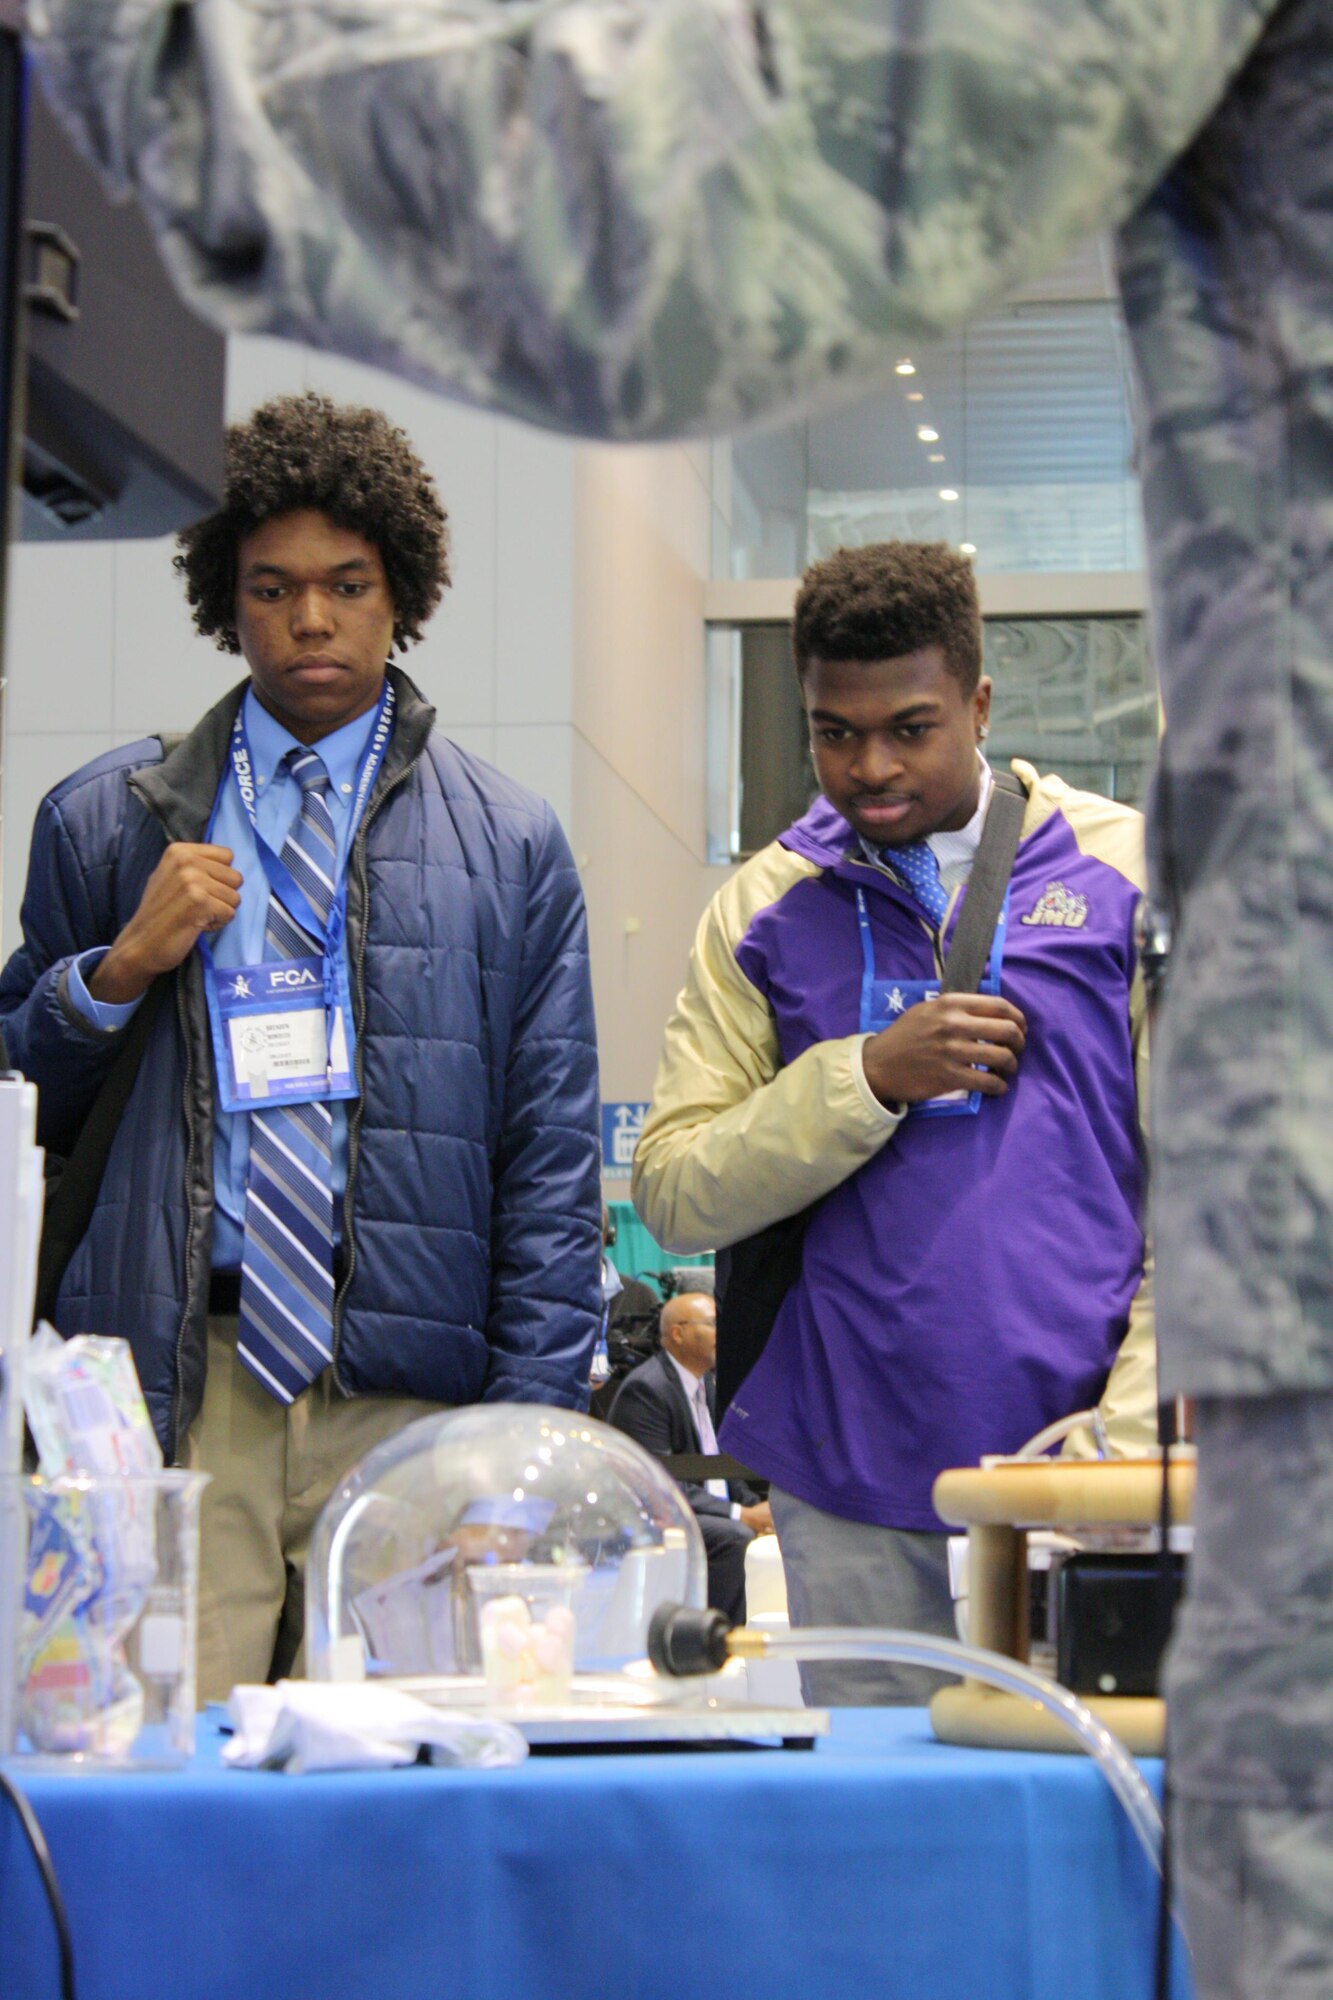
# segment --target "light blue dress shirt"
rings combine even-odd
[[[247,816],[228,762],[220,788],[213,842],[233,849],[235,866],[244,878],[237,915],[212,940],[215,963],[221,970],[262,962],[270,891]],[[300,811],[301,785],[280,765],[289,752],[305,749],[248,691],[244,698],[245,720],[257,788],[256,815],[260,833],[277,854]],[[224,1270],[240,1269],[250,1141],[249,1113],[229,1114],[215,1113],[213,1268]],[[374,708],[313,745],[331,778],[327,799],[336,832],[338,878],[344,873],[352,831],[351,816],[358,774],[378,714]],[[92,999],[86,983],[106,951],[99,949],[81,955],[70,968],[69,998],[91,1023],[108,1032],[125,1025],[139,1002],[115,1006]],[[339,1235],[347,1172],[349,1099],[332,1102],[332,1183],[335,1235]]]

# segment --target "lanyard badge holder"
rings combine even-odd
[[[857,917],[863,960],[859,1024],[861,1033],[875,1033],[891,1025],[913,1005],[932,1002],[940,996],[942,981],[881,978],[876,973],[873,941],[864,890],[858,887],[856,894]],[[906,1114],[909,1118],[978,1115],[983,1093],[958,1091],[909,1106]],[[1010,897],[1007,888],[995,926],[988,963],[976,990],[999,995]]]
[[[346,871],[342,869],[326,925],[258,829],[250,752],[242,703],[231,735],[229,768],[221,784],[234,777],[270,889],[296,924],[320,943],[320,954],[218,969],[210,940],[200,938],[221,1108],[226,1113],[246,1112],[273,1104],[348,1099],[358,1095],[352,1067],[354,1035],[343,945],[347,903]],[[393,688],[386,682],[353,800],[348,850],[391,734],[395,701]],[[222,791],[220,786],[206,838],[213,839]]]

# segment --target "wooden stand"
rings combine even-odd
[[[935,1481],[934,1504],[942,1519],[969,1529],[969,1639],[974,1645],[1026,1662],[1028,1655],[1028,1529],[1049,1528],[1070,1532],[1110,1526],[1156,1526],[1160,1513],[1161,1465],[1157,1459],[1108,1462],[1043,1460],[945,1472]],[[939,1740],[961,1745],[1066,1751],[1075,1747],[1068,1734],[1035,1703],[966,1681],[938,1691],[931,1703],[931,1724]],[[1136,1755],[1161,1755],[1165,1734],[1165,1705],[1156,1697],[1081,1696],[1088,1708]],[[1191,1518],[1195,1476],[1194,1457],[1182,1454],[1171,1463],[1169,1482],[1172,1524],[1183,1524]]]

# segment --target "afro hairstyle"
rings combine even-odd
[[[300,510],[320,510],[339,527],[360,534],[380,552],[394,611],[394,643],[400,651],[417,640],[450,581],[445,513],[434,482],[403,431],[378,410],[335,403],[315,392],[279,397],[257,408],[246,421],[229,426],[225,435],[223,504],[219,510],[179,533],[174,567],[183,576],[196,627],[225,653],[241,651],[234,615],[239,544],[265,521]]]

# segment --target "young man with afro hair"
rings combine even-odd
[[[199,631],[243,658],[249,674],[175,747],[143,741],[101,757],[58,785],[38,810],[23,911],[24,942],[0,976],[0,1015],[13,1062],[39,1085],[41,1143],[68,1155],[146,995],[156,994],[145,1048],[85,1235],[66,1269],[55,1314],[60,1330],[127,1337],[167,1462],[204,1470],[199,1691],[206,1700],[291,1669],[300,1657],[304,1557],[312,1525],[331,1488],[368,1449],[418,1415],[447,1406],[505,1399],[584,1408],[601,1292],[597,1081],[584,914],[577,871],[550,807],[435,732],[433,710],[390,656],[417,640],[449,581],[444,511],[430,475],[386,416],[308,395],[274,400],[228,431],[222,508],[181,535],[177,561]]]
[[[953,1635],[945,1527],[931,1503],[937,1473],[1016,1449],[1053,1421],[1096,1405],[1111,1450],[1137,1451],[1155,1440],[1155,1366],[1141,1205],[1146,1036],[1133,929],[1144,867],[1139,814],[1016,763],[1027,804],[1007,902],[980,992],[940,995],[938,986],[995,787],[984,753],[992,684],[983,674],[980,612],[971,564],[945,544],[888,544],[841,551],[808,570],[795,605],[794,649],[821,798],[720,890],[702,919],[634,1166],[634,1200],[655,1237],[676,1252],[750,1244],[749,1255],[719,1260],[719,1356],[734,1325],[731,1282],[777,1250],[761,1233],[805,1214],[795,1272],[763,1344],[750,1307],[744,1323],[749,1365],[720,1428],[721,1447],[768,1480],[794,1624],[903,1627]],[[825,1666],[806,1673],[816,1700],[919,1701],[936,1683],[920,1669]]]

